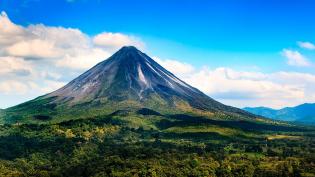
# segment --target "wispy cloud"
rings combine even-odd
[[[311,50],[315,50],[315,45],[313,43],[309,42],[303,42],[299,41],[298,43],[297,41],[298,46],[305,49]]]
[[[284,49],[281,53],[283,56],[287,58],[287,64],[293,66],[297,66],[304,67],[311,66],[311,64],[307,58],[299,52],[297,51],[288,49]]]

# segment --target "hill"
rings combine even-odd
[[[243,109],[254,114],[260,115],[262,116],[271,118],[277,120],[288,121],[292,121],[296,122],[314,124],[315,122],[315,104],[313,103],[307,103],[292,107],[288,107],[276,110],[277,109],[273,109],[264,107],[248,108]]]

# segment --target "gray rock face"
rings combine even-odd
[[[162,94],[168,94],[167,91],[173,90],[179,95],[190,95],[191,92],[199,92],[198,90],[188,85],[166,70],[145,54],[133,47],[124,47],[108,59],[100,63],[77,78],[64,87],[50,94],[50,96],[58,96],[73,99],[74,102],[91,96],[91,94],[95,97],[110,96],[114,93],[120,95],[120,92],[126,92],[127,90],[133,92],[139,99],[143,98],[145,92],[162,92]]]

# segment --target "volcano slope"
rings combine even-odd
[[[144,53],[133,47],[123,47],[111,57],[95,66],[58,90],[22,104],[0,111],[1,123],[0,130],[0,176],[220,176],[315,176],[315,170],[314,127],[303,127],[259,117],[242,110],[219,103],[183,81],[165,69]]]

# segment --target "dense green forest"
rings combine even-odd
[[[246,121],[215,120],[206,118],[186,115],[177,115],[163,116],[151,111],[145,110],[136,114],[118,113],[107,116],[101,116],[55,123],[35,124],[5,124],[0,126],[0,176],[34,176],[38,177],[45,176],[76,176],[163,176],[238,177],[242,176],[251,177],[284,177],[315,176],[315,131],[311,128],[275,125]]]
[[[172,176],[223,177],[315,177],[315,128],[294,125],[257,116],[237,108],[225,105],[214,100],[195,88],[181,81],[153,60],[133,47],[124,47],[111,57],[92,68],[59,90],[13,107],[0,111],[0,176],[72,177],[133,176],[137,177],[156,176],[167,177]]]

